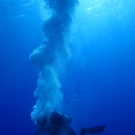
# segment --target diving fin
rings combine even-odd
[[[87,133],[94,134],[99,133],[104,131],[105,127],[106,126],[98,126],[94,127],[88,128],[83,128],[79,131],[81,131],[81,134],[79,135],[85,135]]]

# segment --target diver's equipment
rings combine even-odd
[[[106,126],[98,126],[94,127],[88,128],[83,128],[79,131],[81,131],[81,134],[79,135],[84,135],[88,133],[93,134],[99,133],[104,131],[105,127]]]

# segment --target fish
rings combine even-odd
[[[87,133],[91,134],[95,134],[98,133],[103,132],[106,126],[94,126],[96,127],[87,128],[83,128],[80,130],[81,134],[79,135],[85,135]]]

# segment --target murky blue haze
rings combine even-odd
[[[63,100],[61,103],[61,112],[65,107],[64,112],[72,118],[72,126],[78,135],[79,135],[79,130],[83,127],[89,127],[101,125],[106,125],[105,131],[99,134],[102,135],[135,135],[135,13],[135,0],[93,0],[95,1],[87,0],[80,0],[79,3],[75,7],[74,13],[72,15],[72,21],[70,31],[66,36],[65,43],[68,47],[70,51],[69,57],[60,61],[57,71],[58,77],[62,87],[60,90],[63,96]],[[39,47],[43,42],[43,22],[48,19],[48,16],[52,13],[49,11],[44,11],[43,4],[41,1],[35,0],[0,0],[0,79],[0,135],[33,135],[37,128],[31,119],[31,111],[37,100],[34,96],[34,90],[36,89],[39,70],[29,60],[29,56],[35,48]],[[70,101],[67,105],[65,109],[66,101]]]

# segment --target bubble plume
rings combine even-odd
[[[63,95],[61,91],[61,84],[59,80],[58,74],[61,66],[60,65],[60,61],[66,61],[69,52],[67,47],[65,44],[65,40],[70,31],[70,27],[72,20],[72,14],[73,16],[75,5],[79,2],[76,0],[44,0],[46,10],[51,10],[51,17],[43,23],[43,28],[44,40],[43,44],[36,49],[30,54],[29,58],[32,63],[36,65],[39,69],[39,76],[37,84],[37,87],[34,93],[34,94],[37,98],[37,100],[36,104],[31,113],[32,120],[36,123],[37,118],[42,118],[46,114],[47,114],[53,110],[61,107],[61,103],[63,99]]]

